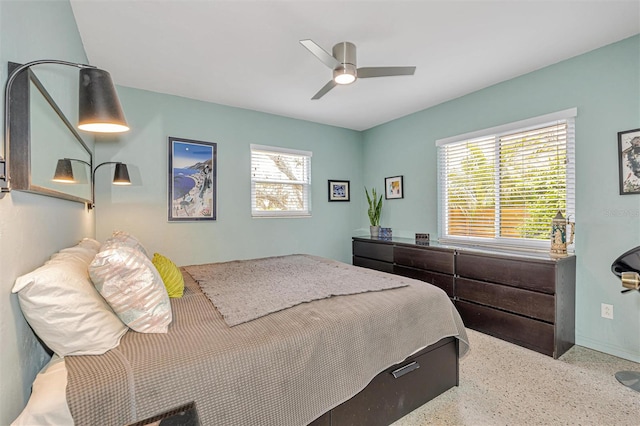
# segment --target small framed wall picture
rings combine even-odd
[[[389,177],[385,178],[385,199],[399,199],[404,198],[403,176],[396,176],[394,177]]]
[[[328,180],[328,201],[332,202],[335,201],[350,201],[350,181],[346,180]]]
[[[618,132],[618,149],[619,171],[620,195],[636,194],[640,194],[640,129],[636,129],[626,131]]]

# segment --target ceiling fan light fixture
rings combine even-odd
[[[350,64],[344,64],[343,66],[339,67],[333,71],[333,80],[338,84],[344,85],[353,83],[357,78],[357,71],[355,66]]]
[[[347,42],[341,42],[334,45],[331,55],[316,43],[309,39],[300,40],[300,42],[305,48],[325,65],[333,71],[332,79],[321,88],[310,100],[317,100],[321,98],[338,85],[348,85],[360,78],[385,77],[394,76],[413,75],[415,71],[415,66],[393,67],[364,67],[358,68],[356,58],[356,47],[353,43]]]

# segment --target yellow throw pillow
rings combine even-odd
[[[168,294],[170,298],[178,298],[183,296],[184,286],[184,278],[178,267],[168,258],[158,253],[154,253],[152,262],[158,271],[166,288]]]

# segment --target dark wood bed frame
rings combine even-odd
[[[341,426],[354,425],[381,426],[388,425],[453,387],[459,385],[458,340],[452,337],[447,337],[409,357],[404,361],[387,369],[379,374],[359,393],[347,401],[324,414],[311,423],[310,426]]]

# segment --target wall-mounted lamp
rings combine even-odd
[[[115,88],[108,72],[89,65],[58,60],[38,60],[21,65],[10,74],[5,86],[4,123],[4,155],[0,156],[0,192],[10,192],[10,144],[11,140],[10,129],[10,120],[11,106],[10,97],[12,84],[19,73],[33,66],[43,64],[56,64],[80,68],[79,77],[79,116],[78,127],[82,130],[93,132],[121,132],[129,130]]]
[[[91,175],[91,202],[88,206],[89,209],[93,209],[95,205],[95,173],[99,167],[110,164],[115,164],[115,169],[112,183],[115,185],[130,185],[131,183],[128,172],[127,165],[121,162],[105,162],[96,166]],[[56,182],[65,183],[76,183],[73,173],[72,165],[72,161],[81,162],[88,165],[91,169],[91,164],[83,160],[67,158],[58,159],[54,176],[52,180]]]
[[[60,183],[77,183],[74,175],[71,161],[81,162],[88,165],[91,169],[91,165],[87,162],[83,160],[76,159],[64,158],[57,161],[56,169],[52,181]]]

